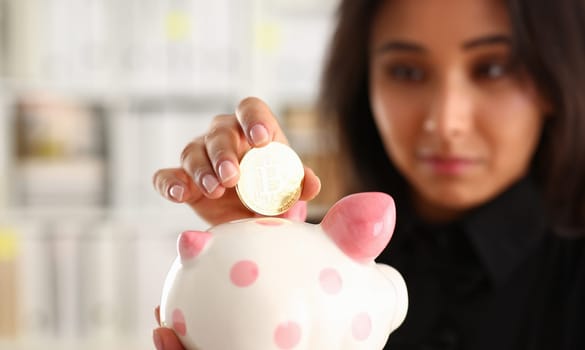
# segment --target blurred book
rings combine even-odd
[[[175,225],[162,224],[144,223],[138,233],[136,244],[136,261],[135,265],[136,269],[136,317],[136,331],[140,334],[147,334],[156,324],[153,314],[154,307],[160,304],[162,293],[162,288],[167,274],[173,262],[177,258],[176,241],[178,236],[181,231],[177,228],[171,228]]]
[[[24,335],[28,338],[45,339],[53,335],[56,324],[55,296],[54,279],[55,272],[51,257],[51,239],[46,228],[39,222],[35,220],[25,222],[21,219],[18,224],[19,230],[18,285],[19,331],[19,335]]]
[[[79,262],[81,252],[79,248],[80,244],[80,237],[85,229],[83,221],[67,220],[56,222],[51,226],[51,259],[54,265],[54,272],[52,277],[54,297],[53,301],[55,308],[55,314],[56,318],[55,327],[55,335],[63,338],[76,339],[80,337],[80,292],[79,283],[81,271]]]
[[[17,275],[17,264],[16,259],[18,252],[18,239],[16,231],[12,228],[7,226],[0,225],[0,338],[14,338],[17,334],[17,287],[16,283]]]
[[[105,126],[105,117],[103,111],[97,107],[82,101],[73,101],[51,95],[23,95],[16,103],[14,114],[16,155],[14,183],[16,195],[15,202],[21,205],[36,206],[87,206],[104,204],[106,200],[107,160]]]
[[[298,153],[304,164],[312,169],[321,180],[321,190],[318,196],[308,204],[308,220],[318,222],[331,205],[342,197],[344,179],[342,169],[343,157],[339,154],[334,130],[324,125],[313,108],[304,106],[291,106],[285,110],[283,117],[283,125],[292,147]]]

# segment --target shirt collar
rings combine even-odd
[[[529,255],[542,239],[546,231],[548,222],[545,212],[543,202],[536,187],[529,178],[525,178],[515,184],[497,198],[471,212],[462,222],[462,228],[469,238],[482,264],[486,269],[491,280],[498,285],[505,282],[510,276]]]

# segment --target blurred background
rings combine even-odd
[[[336,197],[334,177],[329,177],[335,147],[322,136],[313,109],[324,55],[332,27],[337,0],[0,0],[0,349],[152,349],[151,330],[155,325],[153,309],[159,302],[164,278],[176,254],[175,239],[185,229],[207,229],[207,225],[187,207],[166,202],[152,189],[151,178],[157,168],[177,166],[181,149],[194,137],[206,131],[211,119],[219,113],[231,113],[241,98],[251,95],[261,96],[272,106],[298,154],[325,180],[322,193],[309,209],[317,217]]]

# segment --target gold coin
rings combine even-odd
[[[237,194],[244,205],[249,209],[259,214],[267,216],[274,216],[284,213],[293,206],[300,197],[304,175],[304,168],[299,156],[289,147],[279,142],[272,142],[265,146],[251,149],[243,156],[240,162],[240,177],[236,187]]]

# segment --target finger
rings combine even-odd
[[[305,201],[298,201],[295,205],[286,212],[279,216],[280,217],[288,219],[295,221],[306,221],[307,215],[307,202]]]
[[[276,141],[288,144],[287,138],[280,127],[276,118],[266,103],[259,99],[254,97],[248,97],[240,102],[236,110],[236,116],[247,139],[250,145],[257,146],[262,146],[272,141]]]
[[[319,178],[313,171],[311,168],[305,167],[305,173],[303,181],[303,185],[300,200],[309,201],[315,198],[319,194],[321,187],[321,182]]]
[[[160,326],[161,325],[160,320],[160,306],[157,306],[154,311],[155,317],[156,320],[158,325]]]
[[[156,328],[153,332],[153,341],[157,349],[158,350],[185,350],[185,349],[180,342],[178,338],[172,329],[166,328],[160,327],[162,328]]]
[[[181,155],[181,165],[185,172],[190,175],[192,179],[202,194],[209,198],[213,198],[213,199],[221,197],[225,191],[225,187],[222,186],[218,178],[208,157],[204,141],[204,137],[199,137],[185,147]]]
[[[164,169],[161,169],[156,172],[153,177],[153,185],[159,194],[169,200],[178,203],[190,202],[197,201],[202,195],[201,191],[195,185],[191,177],[187,174],[183,168],[168,168]]]
[[[239,179],[239,160],[250,147],[247,142],[238,122],[234,115],[217,116],[209,132],[205,137],[205,143],[207,155],[211,163],[217,177],[222,185],[227,188],[234,187]]]
[[[307,201],[308,201],[316,197],[320,190],[321,184],[319,178],[316,176],[311,168],[305,167],[305,175],[303,181],[303,186],[301,195],[299,201],[291,208],[286,212],[279,217],[281,217],[296,221],[306,221],[307,217]]]

